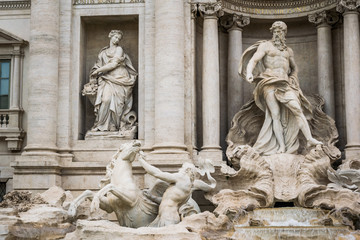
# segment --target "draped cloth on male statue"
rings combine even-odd
[[[253,71],[255,87],[253,94],[254,99],[257,107],[261,109],[265,114],[265,119],[256,141],[253,147],[258,151],[264,155],[271,155],[276,153],[280,146],[277,141],[273,129],[272,119],[265,100],[266,94],[270,88],[275,88],[275,96],[280,106],[280,118],[283,129],[283,133],[286,147],[286,153],[296,153],[299,147],[299,140],[298,136],[299,132],[299,126],[293,112],[298,110],[287,104],[290,101],[297,101],[300,105],[305,116],[309,120],[312,116],[312,107],[309,101],[305,97],[300,89],[298,79],[296,74],[290,74],[288,79],[284,79],[274,76],[271,69],[266,69],[260,60]],[[246,78],[246,67],[249,61],[256,51],[258,47],[263,41],[258,41],[243,53],[240,63],[241,74],[244,80]]]

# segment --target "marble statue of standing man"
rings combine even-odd
[[[309,146],[323,143],[313,138],[310,129],[307,119],[311,118],[312,106],[304,96],[299,86],[297,74],[298,69],[294,59],[294,53],[286,44],[285,36],[287,32],[287,27],[284,22],[278,21],[273,23],[270,30],[273,34],[273,39],[266,41],[260,41],[247,49],[243,54],[239,69],[239,73],[250,83],[256,83],[254,94],[255,103],[261,110],[265,112],[265,120],[262,127],[255,144],[253,147],[264,155],[269,155],[277,153],[295,153],[299,146],[298,134],[300,129],[305,137]]]
[[[119,131],[119,133],[125,131],[126,119],[126,115],[131,111],[133,103],[133,89],[137,77],[137,73],[133,66],[129,57],[123,50],[119,43],[123,36],[122,30],[112,30],[109,34],[110,41],[109,46],[103,48],[99,53],[97,61],[90,71],[90,90],[93,90],[95,85],[96,87],[94,91],[96,95],[92,102],[94,105],[94,110],[96,118],[91,131],[98,131],[102,132],[111,131]]]

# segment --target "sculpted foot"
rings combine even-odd
[[[308,140],[307,143],[307,147],[309,147],[319,145],[323,145],[323,143],[313,138],[312,138]]]
[[[285,153],[285,146],[280,146],[280,147],[276,153],[278,154],[283,153]]]

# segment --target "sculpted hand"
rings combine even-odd
[[[98,70],[94,70],[96,71],[92,72],[90,76],[93,77],[97,77],[98,73],[99,74]]]
[[[254,79],[253,78],[253,74],[251,73],[247,73],[246,78],[247,81],[251,83],[252,83]]]

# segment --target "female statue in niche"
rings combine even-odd
[[[97,61],[90,71],[90,82],[84,86],[83,95],[87,95],[94,106],[94,110],[96,118],[93,126],[91,130],[91,133],[111,131],[109,132],[119,131],[119,136],[124,137],[131,135],[133,139],[135,129],[136,114],[132,110],[133,100],[132,91],[136,81],[137,73],[133,66],[129,57],[123,50],[119,43],[123,36],[122,30],[113,30],[109,33],[110,45],[102,49],[99,54]],[[129,135],[129,132],[134,133]]]

